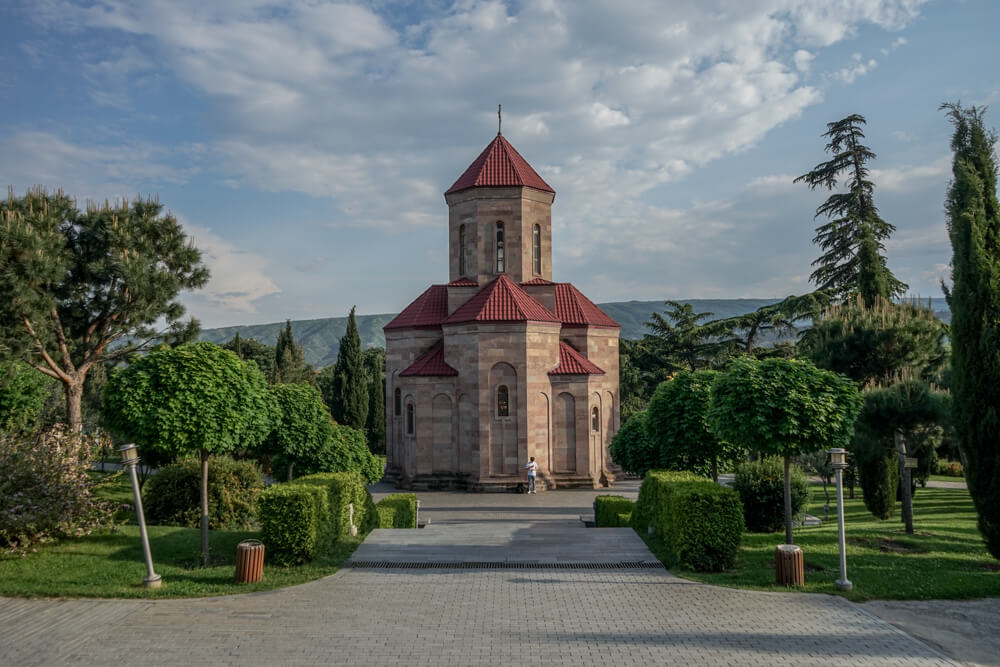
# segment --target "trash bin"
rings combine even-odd
[[[236,583],[252,583],[262,581],[262,574],[265,550],[265,545],[257,540],[244,540],[237,545],[235,579]]]
[[[804,586],[804,562],[802,549],[795,545],[778,545],[775,554],[776,578],[776,584],[786,586]]]

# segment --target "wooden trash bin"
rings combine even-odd
[[[262,575],[265,549],[265,545],[257,540],[244,540],[237,545],[235,579],[236,583],[253,583],[262,581]]]
[[[802,549],[795,545],[782,544],[777,546],[775,554],[776,584],[786,586],[804,586],[804,559]]]

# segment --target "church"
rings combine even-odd
[[[444,194],[448,207],[449,283],[432,285],[384,327],[386,350],[386,479],[405,489],[513,490],[527,478],[524,469],[531,456],[538,464],[538,490],[572,487],[596,488],[614,481],[608,447],[619,426],[619,325],[570,283],[553,282],[551,209],[556,194],[500,132]]]

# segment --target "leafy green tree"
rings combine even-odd
[[[677,373],[672,380],[665,381],[657,388],[649,404],[646,421],[648,438],[658,455],[657,468],[688,470],[700,473],[709,472],[714,481],[718,481],[718,465],[720,460],[728,460],[739,454],[738,449],[716,438],[709,428],[707,417],[711,396],[711,387],[720,372],[708,370],[694,372],[683,370]]]
[[[346,331],[340,342],[337,360],[331,375],[327,375],[328,403],[335,420],[340,423],[363,431],[367,422],[369,394],[367,374],[365,368],[360,339],[355,318],[355,308],[352,307],[348,319]]]
[[[295,343],[290,320],[286,320],[286,327],[279,333],[275,348],[274,365],[271,379],[274,384],[301,383],[311,384],[315,382],[316,376],[314,369],[306,362],[303,347]]]
[[[97,364],[124,359],[157,337],[189,340],[197,331],[197,321],[180,322],[184,309],[176,297],[183,290],[201,287],[209,277],[199,254],[174,216],[163,213],[163,205],[151,199],[92,206],[81,212],[67,195],[36,188],[17,198],[11,190],[0,206],[0,344],[25,363],[62,383],[66,399],[66,418],[71,430],[82,428],[82,401],[87,373]],[[156,332],[152,326],[162,319],[169,325],[166,331]]]
[[[896,228],[880,217],[874,202],[874,184],[869,178],[868,163],[877,157],[863,142],[865,138],[862,128],[866,123],[864,116],[853,114],[827,125],[827,132],[822,135],[830,140],[825,149],[833,158],[815,166],[812,170],[796,178],[794,182],[805,182],[813,191],[818,187],[833,191],[842,177],[847,181],[847,192],[835,192],[817,208],[815,217],[825,216],[830,220],[817,228],[814,241],[824,252],[812,265],[817,267],[810,277],[819,289],[839,300],[846,300],[860,294],[865,304],[871,305],[876,297],[887,299],[904,294],[908,286],[895,278],[888,267],[884,255],[884,242]]]
[[[233,353],[211,343],[195,343],[172,348],[163,346],[153,349],[150,354],[112,375],[105,393],[106,418],[110,427],[126,439],[134,440],[138,445],[174,455],[200,455],[202,476],[201,498],[202,564],[208,564],[208,463],[210,454],[231,451],[239,448],[256,449],[271,432],[277,416],[275,400],[263,375],[254,363],[242,361]]]
[[[309,461],[313,459],[327,436],[326,423],[332,419],[319,391],[314,387],[304,384],[278,384],[271,387],[271,392],[275,399],[279,415],[274,424],[274,428],[264,443],[265,450],[284,459],[287,464],[287,477],[290,481],[294,475],[294,467],[297,462]]]
[[[9,360],[0,363],[0,433],[12,433],[24,431],[32,431],[38,424],[40,415],[52,391],[56,380],[41,374],[19,361]]]
[[[799,347],[816,365],[848,376],[861,387],[873,382],[887,384],[906,373],[929,379],[947,357],[946,341],[948,327],[935,316],[930,306],[912,300],[896,304],[877,296],[869,305],[858,298],[855,302],[832,305],[825,309],[821,319],[803,334]]]
[[[992,555],[1000,560],[1000,208],[996,192],[997,168],[994,148],[997,136],[983,125],[984,108],[965,108],[958,104],[944,104],[943,108],[954,126],[951,147],[954,153],[953,178],[945,201],[952,249],[952,286],[946,293],[951,312],[953,418],[958,444],[964,459],[966,480],[978,514],[978,526]]]
[[[237,331],[231,340],[223,344],[223,348],[234,352],[241,359],[254,361],[263,374],[268,377],[272,375],[275,364],[276,350],[274,346],[267,345],[252,338],[242,338]]]
[[[373,453],[384,454],[386,445],[385,440],[385,348],[371,348],[364,351],[365,366],[369,382],[369,406],[366,426],[369,448]]]
[[[754,354],[759,340],[763,334],[770,332],[789,335],[796,331],[796,321],[809,317],[815,318],[829,302],[829,298],[822,292],[814,292],[800,296],[792,295],[779,302],[764,306],[752,312],[730,318],[713,322],[712,324],[732,332],[734,343],[747,354]]]
[[[613,438],[609,450],[612,460],[626,471],[644,476],[648,470],[656,468],[658,464],[658,453],[647,433],[647,411],[642,410],[632,414],[623,424]]]
[[[926,382],[909,379],[884,387],[875,387],[863,393],[863,406],[858,418],[855,450],[862,470],[862,482],[866,496],[880,496],[869,509],[881,519],[891,514],[891,503],[886,513],[885,500],[880,498],[883,485],[891,490],[889,502],[894,503],[896,486],[892,481],[899,478],[903,507],[903,518],[907,534],[913,534],[911,494],[913,490],[904,466],[904,459],[918,454],[913,437],[921,427],[942,423],[950,409],[950,397],[947,393],[935,390]],[[883,479],[878,477],[883,469],[882,459],[892,460],[896,458],[898,472]],[[925,451],[924,456],[932,455]]]
[[[731,328],[727,320],[704,321],[712,317],[711,312],[695,313],[691,304],[667,300],[665,304],[670,308],[662,314],[653,312],[652,319],[645,324],[653,331],[647,338],[650,351],[658,357],[661,367],[671,370],[687,369],[693,371],[713,366],[733,347],[726,339],[731,333]]]
[[[721,440],[764,453],[783,456],[785,472],[785,509],[786,543],[792,544],[792,517],[790,463],[793,456],[831,447],[847,447],[854,433],[854,423],[862,403],[855,386],[847,378],[832,372],[819,369],[808,361],[774,358],[761,361],[747,357],[735,359],[713,385],[708,419],[712,432]]]

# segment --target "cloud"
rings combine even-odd
[[[815,56],[807,50],[799,49],[793,55],[793,61],[797,70],[804,73],[808,72],[811,66],[811,64]]]
[[[943,193],[948,182],[952,164],[952,159],[950,155],[944,155],[928,164],[920,165],[908,165],[896,168],[871,169],[871,175],[878,191],[906,193],[922,190],[932,183],[940,185]]]
[[[191,242],[202,252],[202,260],[210,270],[211,275],[207,284],[198,291],[184,295],[183,300],[194,314],[206,324],[210,325],[230,321],[232,316],[256,313],[256,302],[264,297],[279,293],[279,289],[267,273],[268,263],[265,258],[237,247],[209,229],[181,219]]]
[[[875,59],[863,60],[861,53],[854,53],[851,58],[851,62],[848,66],[834,72],[832,77],[846,84],[851,84],[859,77],[864,76],[877,67],[878,63]]]

